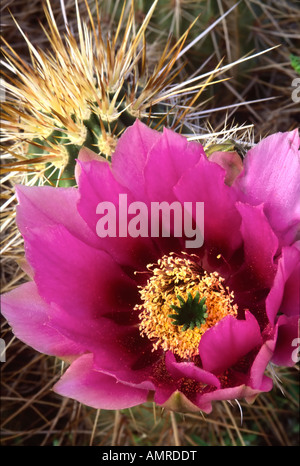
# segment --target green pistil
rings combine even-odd
[[[200,295],[198,291],[197,291],[193,299],[191,293],[188,293],[188,297],[186,301],[179,295],[176,295],[180,303],[180,307],[173,305],[169,306],[177,313],[175,314],[171,314],[167,317],[174,319],[172,323],[174,325],[182,326],[182,331],[186,331],[188,329],[194,329],[195,327],[199,327],[204,324],[207,317],[207,307],[205,304],[206,299],[204,296],[200,301]]]

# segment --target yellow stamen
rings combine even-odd
[[[153,343],[153,351],[161,347],[165,352],[169,350],[185,359],[192,358],[198,354],[198,348],[201,337],[207,330],[215,325],[223,318],[228,315],[237,316],[237,305],[233,304],[234,294],[229,289],[223,285],[224,279],[216,272],[208,273],[190,256],[181,257],[172,253],[159,260],[157,264],[151,264],[146,267],[153,273],[145,287],[141,288],[140,293],[143,304],[135,306],[135,310],[140,311],[140,331],[142,336],[147,336]],[[190,292],[193,298],[198,290],[201,298],[206,297],[207,315],[205,322],[199,327],[182,331],[182,326],[174,325],[173,320],[169,317],[172,312],[171,304],[178,306],[178,294],[186,301]]]

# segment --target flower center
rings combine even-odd
[[[200,339],[205,332],[227,315],[237,316],[237,305],[233,304],[234,296],[228,287],[223,286],[224,279],[216,272],[208,273],[193,259],[197,257],[182,253],[183,257],[172,253],[168,256],[164,256],[155,264],[148,264],[147,269],[153,273],[145,287],[141,287],[140,294],[143,303],[135,306],[135,310],[139,311],[140,324],[139,328],[142,336],[147,336],[153,343],[153,351],[161,347],[165,352],[169,350],[185,359],[189,359],[197,355]]]
[[[203,323],[204,325],[207,315],[206,311],[208,307],[205,305],[206,297],[203,297],[199,302],[200,296],[199,291],[197,291],[194,298],[190,292],[188,293],[188,297],[186,301],[179,295],[177,297],[180,303],[180,307],[173,305],[169,306],[176,311],[176,314],[171,314],[167,317],[174,318],[173,324],[176,325],[182,326],[182,331],[186,331],[188,327],[193,330],[196,326],[200,328]]]

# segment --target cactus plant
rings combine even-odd
[[[139,117],[151,126],[157,127],[179,111],[175,107],[176,99],[183,94],[188,95],[196,91],[199,95],[212,80],[214,74],[192,86],[183,86],[175,92],[170,86],[181,70],[177,60],[192,26],[173,44],[168,40],[160,58],[154,67],[148,65],[145,32],[157,4],[157,0],[152,5],[137,29],[135,24],[134,3],[124,2],[114,33],[105,35],[101,28],[101,15],[96,3],[95,20],[87,3],[86,7],[90,21],[89,26],[81,20],[76,0],[78,36],[77,42],[69,27],[63,39],[59,33],[49,0],[45,9],[48,26],[44,31],[50,41],[51,51],[44,52],[32,44],[20,28],[31,54],[30,66],[19,57],[5,40],[6,49],[4,53],[8,70],[13,72],[13,76],[4,73],[7,98],[3,105],[3,133],[10,146],[5,148],[17,161],[4,165],[4,170],[22,168],[35,174],[30,182],[48,183],[61,186],[74,184],[74,170],[75,160],[81,147],[85,146],[107,158],[111,156],[120,134]],[[125,8],[131,6],[125,19]]]

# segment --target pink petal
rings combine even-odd
[[[169,351],[167,351],[165,360],[167,369],[174,379],[180,379],[184,377],[204,384],[209,385],[220,388],[220,383],[217,377],[211,373],[204,370],[198,367],[193,363],[187,362],[177,362],[175,358],[174,354]]]
[[[266,310],[270,323],[274,325],[275,318],[278,312],[280,311],[289,316],[292,315],[298,315],[300,307],[299,300],[300,300],[299,291],[299,279],[300,273],[299,269],[300,263],[300,252],[296,246],[291,247],[284,247],[282,250],[282,254],[278,262],[277,272],[275,277],[274,282],[269,294],[266,299]]]
[[[243,200],[256,205],[263,203],[265,204],[265,212],[274,230],[278,232],[284,232],[296,223],[300,221],[300,155],[299,149],[300,141],[298,131],[296,128],[293,132],[278,133],[274,134],[264,139],[252,149],[248,152],[244,161],[244,171],[236,180],[234,184],[243,194]]]
[[[256,280],[260,283],[262,288],[271,286],[274,279],[276,268],[274,263],[274,259],[278,246],[278,240],[276,236],[273,232],[267,219],[263,211],[263,206],[258,206],[256,207],[238,202],[237,205],[237,209],[240,213],[242,218],[241,231],[243,237],[244,243],[245,264],[246,264],[250,282],[250,275],[255,276]]]
[[[281,305],[282,312],[288,316],[299,315],[300,305],[300,292],[299,294],[300,286],[300,251],[298,251],[298,262],[289,276],[285,283],[284,293]]]
[[[116,181],[107,162],[101,163],[93,161],[82,163],[82,170],[79,182],[80,199],[78,203],[78,212],[96,235],[96,228],[100,215],[95,212],[99,203],[109,201],[115,206],[117,223],[116,228],[116,237],[97,238],[100,247],[109,252],[118,263],[131,266],[135,270],[145,269],[145,265],[156,261],[157,255],[156,248],[150,237],[142,237],[132,238],[126,231],[124,237],[119,237],[119,209],[120,195],[126,195],[127,205],[135,201],[128,189],[124,187]],[[125,213],[123,208],[121,214]]]
[[[136,200],[142,201],[145,196],[144,187],[145,185],[143,172],[149,151],[151,148],[161,137],[160,133],[151,129],[146,125],[137,120],[136,122],[124,132],[122,136],[119,140],[114,154],[112,157],[112,169],[114,176],[119,183],[130,190]]]
[[[299,316],[292,316],[288,317],[282,314],[278,319],[277,326],[278,324],[278,335],[275,348],[274,355],[272,359],[272,363],[282,366],[293,366],[299,361],[298,356],[300,343],[299,334],[300,336],[299,325]]]
[[[221,254],[228,257],[241,245],[241,236],[239,232],[240,222],[240,216],[235,207],[235,203],[237,199],[236,192],[224,183],[225,171],[221,167],[214,163],[209,162],[206,157],[201,157],[196,166],[185,172],[174,188],[174,192],[176,196],[182,203],[187,202],[204,202],[204,244],[208,251],[211,247],[216,251],[216,255]]]
[[[243,163],[241,158],[237,152],[222,152],[216,151],[209,156],[209,161],[219,164],[226,171],[225,182],[227,185],[231,186],[235,179],[240,174],[243,169]]]
[[[77,203],[79,199],[79,193],[77,188],[61,188],[57,189],[52,187],[45,186],[31,187],[19,185],[16,189],[17,196],[19,203],[17,207],[17,223],[22,235],[27,231],[33,228],[57,225],[64,225],[73,235],[89,244],[98,247],[98,239],[95,233],[90,230],[78,213],[77,208]]]
[[[95,160],[99,162],[104,162],[105,160],[104,158],[86,147],[83,147],[79,152],[78,157],[78,161],[81,162],[86,162],[90,161]],[[76,163],[75,168],[75,177],[77,185],[79,183],[79,179],[81,172],[81,167],[80,163]]]
[[[152,202],[166,202],[170,205],[175,201],[179,202],[173,190],[174,187],[183,174],[197,163],[200,157],[206,157],[202,147],[199,143],[188,142],[186,138],[169,130],[164,128],[163,135],[153,146],[149,152],[144,171],[145,194],[145,198],[138,200],[143,200],[147,205],[150,213]],[[171,237],[167,238],[160,237],[154,241],[162,252],[162,255],[171,251],[185,249],[184,238],[184,234],[179,238],[173,238],[171,232]],[[172,233],[172,222],[169,227]]]
[[[88,319],[97,323],[97,318],[109,311],[116,312],[132,309],[138,298],[138,294],[135,282],[128,277],[106,252],[92,248],[70,234],[62,225],[43,228],[34,228],[26,231],[24,235],[27,259],[35,271],[35,279],[40,295],[49,303],[54,302],[72,316],[81,316],[84,322]]]
[[[69,319],[61,313],[53,315],[53,325],[60,330],[62,334],[73,339],[82,345],[87,351],[94,353],[94,369],[106,374],[117,377],[120,381],[142,387],[152,388],[153,384],[149,382],[149,377],[152,373],[153,365],[161,355],[160,351],[152,352],[152,343],[146,338],[141,337],[137,325],[133,325],[130,321],[126,323],[127,313],[125,313],[125,321],[122,325],[115,322],[109,318],[102,318],[94,323],[94,327],[89,327],[87,323],[80,325],[80,319]],[[118,320],[116,314],[114,319]]]
[[[83,350],[81,345],[64,336],[50,325],[51,307],[39,296],[35,283],[29,282],[22,285],[10,292],[3,295],[1,299],[2,307],[2,312],[12,327],[14,334],[22,341],[43,353],[60,357],[80,354]]]
[[[269,383],[264,385],[261,390],[249,387],[244,384],[238,386],[220,389],[207,393],[198,396],[196,402],[200,409],[205,412],[209,414],[212,410],[212,401],[227,400],[236,400],[245,398],[253,400],[259,393],[269,391],[272,389],[272,382],[269,378]]]
[[[109,375],[116,376],[120,381],[149,388],[154,386],[148,381],[153,365],[161,355],[160,351],[152,352],[152,343],[146,338],[141,338],[138,326],[138,313],[123,310],[121,305],[119,310],[113,309],[98,309],[98,315],[89,315],[89,308],[83,308],[79,313],[73,312],[72,306],[65,309],[52,303],[47,316],[47,325],[51,331],[65,339],[76,342],[81,351],[94,353],[94,369]],[[12,323],[17,318],[13,314]]]
[[[271,359],[272,359],[276,342],[277,332],[276,332],[272,339],[269,339],[263,344],[255,358],[252,364],[248,384],[254,389],[258,389],[262,391],[269,391],[269,386],[272,385],[272,380],[264,375],[267,366]]]
[[[145,182],[147,195],[150,201],[163,201],[172,202],[177,199],[173,192],[173,188],[184,173],[195,166],[201,157],[206,157],[202,146],[198,143],[188,142],[186,138],[165,128],[162,136],[150,150],[145,168]]]
[[[73,362],[62,377],[53,388],[56,393],[76,400],[88,406],[98,409],[106,409],[110,410],[119,409],[123,409],[138,405],[147,401],[148,391],[141,389],[131,387],[120,382],[115,378],[98,372],[93,369],[93,356],[90,354],[85,354]]]
[[[246,312],[245,316],[245,320],[238,320],[231,316],[227,316],[220,321],[213,327],[206,331],[202,337],[199,346],[199,354],[202,361],[203,369],[218,375],[228,368],[232,366],[253,349],[260,345],[262,340],[259,326],[255,318],[250,312]]]

